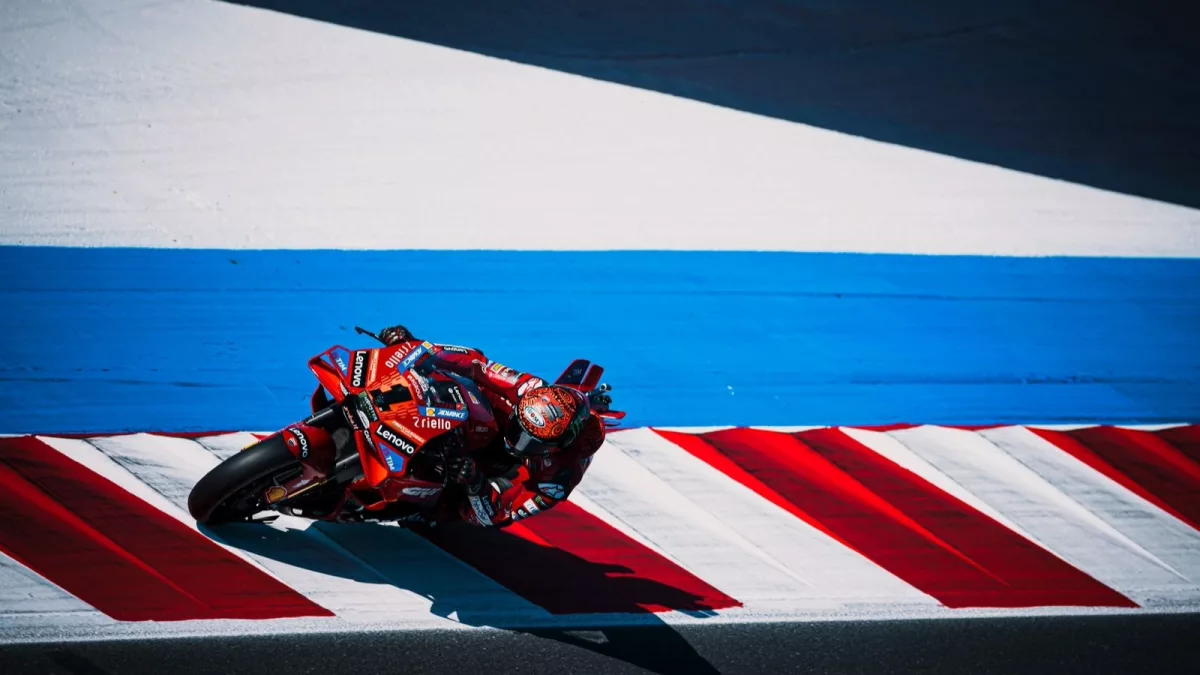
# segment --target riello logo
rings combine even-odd
[[[385,362],[385,368],[390,369],[394,368],[401,362],[408,352],[403,347],[394,352]]]

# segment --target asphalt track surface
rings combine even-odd
[[[1196,673],[1200,657],[1196,636],[1200,626],[1200,614],[1063,617],[747,625],[630,627],[580,631],[549,630],[515,631],[498,630],[305,635],[12,645],[0,648],[0,673],[90,675],[170,672],[174,675],[221,672],[322,673],[661,673],[880,673],[1063,674]]]

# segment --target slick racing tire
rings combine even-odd
[[[199,523],[212,525],[245,519],[267,507],[260,496],[273,481],[277,475],[298,472],[301,468],[299,463],[288,449],[281,435],[277,434],[255,444],[228,458],[209,472],[193,487],[188,499],[189,512]]]

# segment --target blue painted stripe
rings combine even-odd
[[[1167,260],[949,257],[837,254],[634,252],[394,252],[0,248],[0,348],[0,432],[92,432],[137,430],[274,429],[303,416],[314,381],[305,360],[337,342],[353,349],[370,343],[352,332],[355,324],[374,329],[401,321],[424,339],[477,346],[505,364],[554,377],[576,356],[602,363],[631,425],[962,423],[1089,421],[1133,423],[1200,419],[1200,260]]]

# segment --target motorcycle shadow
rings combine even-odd
[[[656,673],[717,673],[683,636],[656,616],[648,607],[668,607],[700,617],[713,611],[695,594],[652,580],[633,576],[630,567],[599,563],[498,530],[454,525],[435,528],[402,528],[371,524],[340,524],[315,523],[303,530],[249,523],[202,529],[207,535],[252,554],[295,567],[366,584],[387,584],[430,599],[430,613],[468,625],[496,628],[568,644],[626,662]],[[600,614],[636,615],[630,625],[608,626],[570,625],[568,615],[595,615]],[[521,627],[511,618],[515,612],[545,617],[547,613],[563,620],[562,628]],[[447,564],[447,553],[464,564]]]

